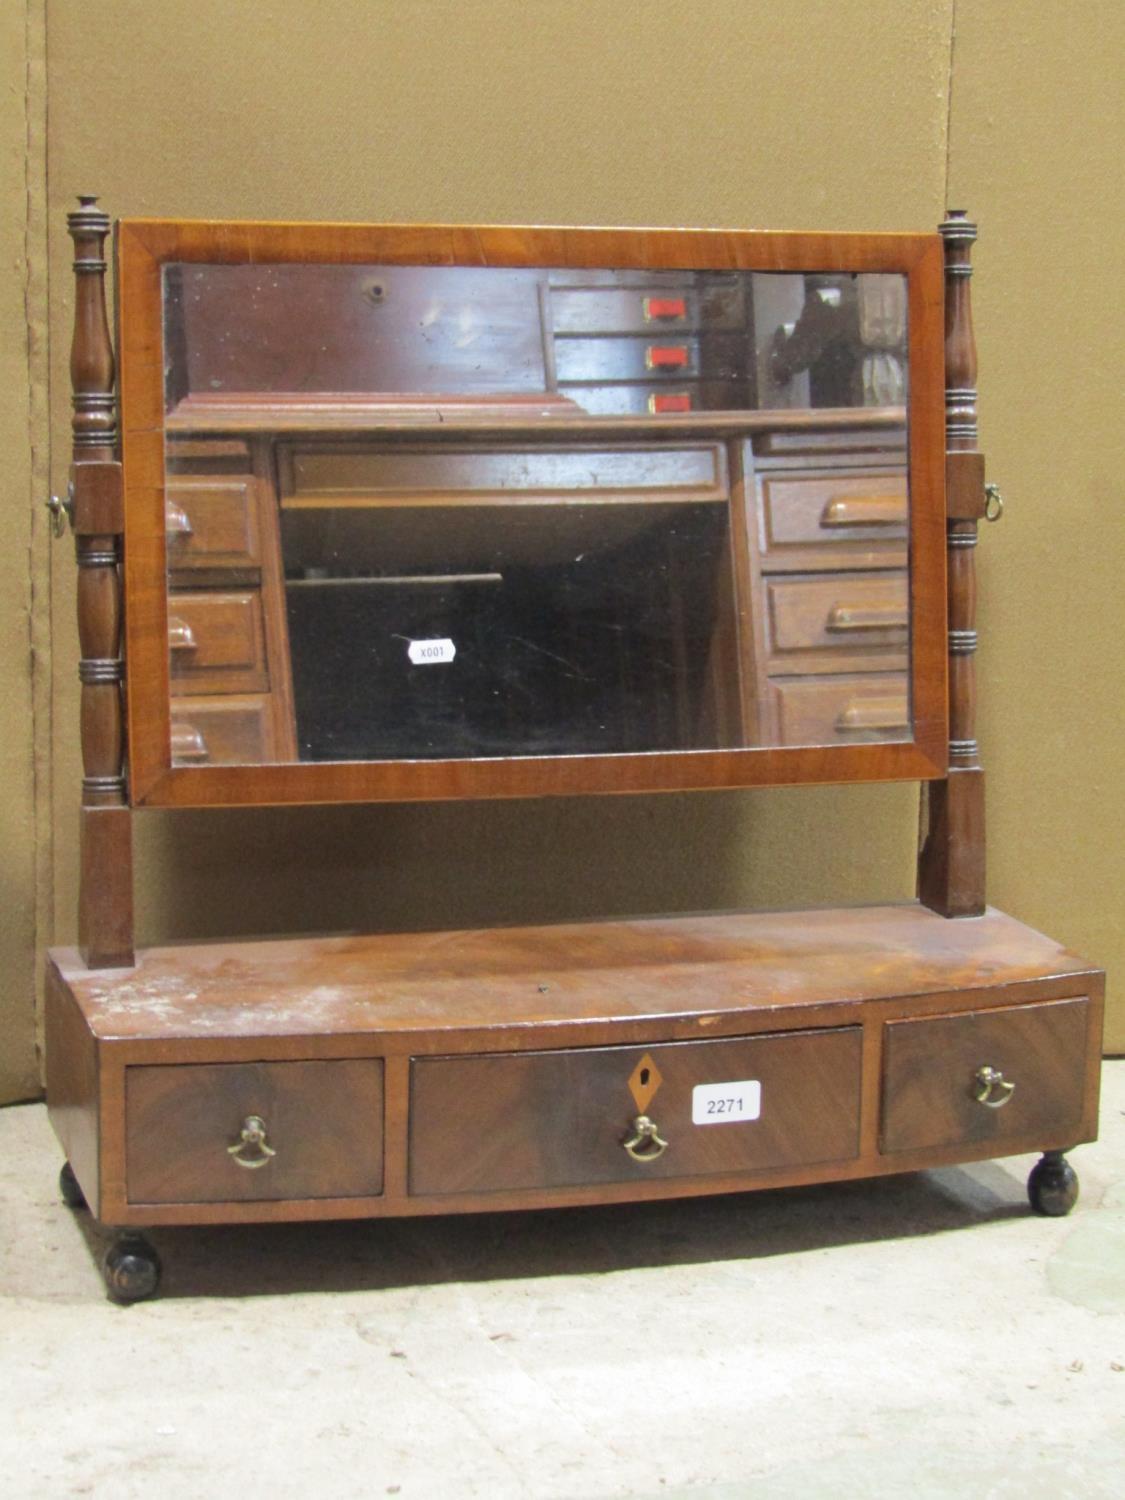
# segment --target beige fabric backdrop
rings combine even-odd
[[[72,560],[37,521],[28,578],[28,505],[42,481],[48,378],[38,333],[49,271],[51,471],[58,485],[67,467],[66,353],[71,296],[64,214],[78,191],[98,191],[111,214],[730,225],[762,228],[919,229],[937,224],[952,190],[983,224],[976,301],[982,352],[984,445],[1009,494],[1009,520],[984,540],[983,742],[991,777],[991,899],[1112,965],[1125,960],[1114,879],[1121,866],[1121,672],[1115,647],[1125,616],[1115,565],[1123,560],[1111,444],[1119,420],[1109,368],[1115,306],[1105,211],[1113,161],[1111,56],[1125,33],[1125,9],[1103,0],[1075,9],[968,0],[955,0],[693,0],[680,6],[622,0],[279,0],[267,11],[222,0],[50,0],[27,0],[4,16],[13,41],[4,109],[4,233],[29,269],[1,304],[15,482],[6,491],[4,652],[0,699],[17,731],[3,742],[5,866],[0,1097],[24,1094],[32,1081],[34,942],[73,931],[78,770]],[[915,789],[889,787],[635,799],[141,816],[137,825],[141,938],[361,926],[421,926],[654,910],[908,897],[912,893]],[[41,649],[30,671],[29,628]],[[55,621],[47,653],[47,592]]]

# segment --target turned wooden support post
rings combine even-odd
[[[78,209],[68,215],[68,229],[74,243],[75,315],[70,365],[73,405],[69,511],[74,532],[78,567],[77,602],[80,649],[82,782],[79,946],[86,963],[93,968],[133,964],[131,816],[127,803],[124,763],[122,625],[120,554],[124,526],[122,476],[117,454],[115,367],[106,309],[104,248],[111,220],[96,207],[96,198],[83,196]]]
[[[975,551],[979,520],[985,515],[984,458],[977,448],[977,360],[971,313],[970,253],[978,231],[961,210],[951,210],[940,228],[945,254],[946,474],[947,507],[950,742],[947,779],[928,783],[928,828],[919,859],[919,897],[922,903],[947,917],[979,916],[985,908],[984,776],[975,735],[976,693],[974,657],[977,645]]]

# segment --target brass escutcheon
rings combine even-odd
[[[989,1065],[984,1065],[976,1070],[974,1077],[974,1097],[977,1101],[990,1108],[997,1109],[1007,1104],[1011,1098],[1015,1088],[1015,1084],[1004,1079],[1003,1072]]]
[[[662,1155],[668,1146],[668,1142],[660,1136],[656,1123],[646,1115],[637,1115],[632,1124],[632,1134],[621,1144],[633,1160],[643,1163],[654,1161]]]
[[[240,1167],[252,1170],[265,1166],[277,1153],[268,1143],[265,1121],[257,1115],[250,1115],[243,1121],[239,1141],[227,1148],[227,1152]],[[253,1156],[245,1157],[241,1154],[246,1149],[259,1153]]]

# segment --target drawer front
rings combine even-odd
[[[744,381],[702,380],[687,378],[667,378],[608,385],[560,385],[560,392],[572,399],[585,411],[593,415],[660,415],[695,411],[742,410],[751,405],[749,382]]]
[[[261,557],[252,479],[248,477],[224,476],[212,478],[181,478],[167,484],[165,509],[168,547],[168,566],[173,575],[231,569],[240,570],[260,569]]]
[[[860,1028],[844,1028],[742,1039],[463,1058],[416,1059],[411,1066],[410,1191],[417,1195],[497,1191],[723,1174],[854,1158],[858,1151]],[[654,1122],[668,1149],[646,1160],[636,1160],[624,1149],[636,1116],[644,1114]],[[705,1114],[706,1099],[696,1103],[704,1123],[693,1123],[693,1093],[701,1084],[718,1086],[710,1103],[727,1107]],[[730,1099],[752,1107],[753,1085],[760,1090],[758,1119],[730,1119]]]
[[[191,1203],[372,1196],[381,1193],[383,1177],[383,1065],[379,1059],[238,1064],[206,1064],[129,1067],[126,1072],[126,1182],[129,1203]],[[260,1121],[264,1134],[257,1132],[254,1121]]]
[[[540,292],[543,273],[534,268],[434,265],[271,264],[267,273],[250,264],[210,264],[178,266],[188,391],[197,394],[299,392],[308,393],[401,392],[495,396],[507,392],[542,393],[545,381]]]
[[[803,679],[774,679],[769,685],[777,722],[777,732],[781,745],[821,745],[901,740],[910,737],[909,685],[906,673],[874,673],[864,675],[811,677]]]
[[[909,619],[908,579],[904,570],[881,573],[842,572],[832,576],[780,576],[766,581],[767,629],[771,672],[905,669]]]
[[[955,1145],[967,1142],[1015,1140],[1042,1132],[1046,1137],[1079,1125],[1082,1117],[1090,1001],[1084,997],[1009,1009],[889,1023],[885,1026],[881,1147],[887,1153]],[[990,1086],[982,1068],[1001,1074]]]
[[[748,314],[745,283],[733,280],[728,284],[703,287],[686,287],[667,284],[619,288],[593,286],[550,290],[550,312],[554,335],[611,334],[648,334],[656,330],[691,329],[733,333],[745,328]]]
[[[761,480],[761,541],[765,567],[792,566],[818,566],[797,549],[815,549],[829,554],[828,566],[861,566],[860,555],[874,554],[874,565],[905,566],[908,523],[907,483],[904,472],[842,473],[799,476],[766,473]]]
[[[835,464],[840,457],[855,456],[855,460],[870,463],[897,463],[905,471],[907,442],[905,425],[897,424],[890,426],[812,428],[791,430],[780,428],[754,434],[753,451],[761,457],[809,454],[808,462],[814,461],[812,455],[823,455]],[[856,409],[856,418],[861,421],[863,409]]]
[[[171,750],[173,763],[185,765],[227,764],[258,764],[276,759],[276,750],[270,699],[264,695],[232,695],[228,697],[179,699],[173,702],[171,714]]]
[[[204,437],[167,432],[165,440],[166,472],[180,482],[184,476],[211,476],[237,474],[249,474],[252,470],[251,446],[248,439],[233,437]]]
[[[169,595],[169,643],[171,670],[171,692],[175,695],[193,694],[250,693],[264,691],[268,684],[260,594],[255,591],[199,591],[191,593],[174,592]]]
[[[676,380],[700,376],[702,360],[706,359],[706,374],[713,379],[747,379],[747,352],[745,340],[726,336],[708,340],[704,354],[696,337],[661,337],[658,333],[648,338],[576,338],[559,340],[555,350],[556,372],[560,382],[609,382],[621,380]]]
[[[443,504],[462,493],[476,503],[483,497],[518,502],[522,493],[540,500],[589,493],[658,490],[689,498],[722,492],[723,461],[718,444],[691,446],[594,449],[572,447],[518,451],[399,452],[362,447],[302,445],[283,456],[283,503],[296,505],[409,499],[414,504]]]

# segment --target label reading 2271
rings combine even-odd
[[[734,1082],[695,1085],[692,1092],[692,1120],[695,1125],[717,1124],[757,1120],[761,1112],[761,1083],[756,1079]]]

